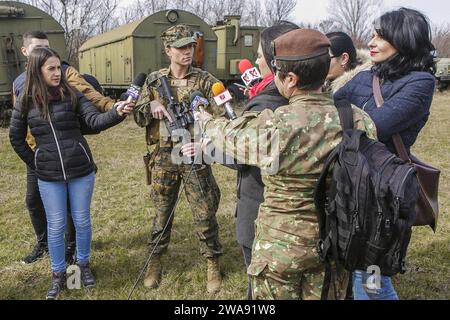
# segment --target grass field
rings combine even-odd
[[[83,290],[66,291],[62,294],[61,299],[126,299],[148,255],[147,245],[153,213],[144,174],[142,156],[146,149],[143,129],[138,127],[129,119],[124,123],[99,135],[87,137],[99,168],[92,207],[93,238],[91,263],[97,278],[97,287],[90,291]],[[224,280],[222,289],[217,295],[207,295],[206,290],[206,263],[199,253],[199,245],[194,233],[192,216],[184,196],[176,212],[169,251],[163,258],[163,282],[157,290],[145,290],[141,281],[131,299],[245,299],[247,280],[241,252],[235,241],[234,209],[235,203],[235,173],[219,166],[214,166],[214,173],[221,189],[222,198],[218,214],[221,241],[224,248],[224,255],[221,259]],[[441,214],[437,233],[433,234],[430,228],[415,228],[409,251],[408,270],[406,274],[395,277],[394,282],[401,299],[450,299],[450,182],[450,93],[436,95],[432,109],[432,115],[414,148],[414,152],[423,159],[441,168],[440,203]],[[33,265],[23,265],[19,261],[29,253],[35,242],[34,234],[24,202],[25,188],[25,166],[12,149],[9,142],[7,129],[0,129],[0,299],[44,299],[50,278],[50,265],[48,256]]]

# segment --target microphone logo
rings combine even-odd
[[[232,100],[232,97],[229,91],[227,90],[214,97],[214,99],[216,103],[218,106],[223,105],[223,104]]]
[[[245,71],[241,77],[244,83],[247,87],[252,85],[255,82],[260,80],[261,78],[261,76],[259,72],[256,68],[253,67]]]
[[[191,111],[199,111],[197,110],[199,106],[207,107],[209,104],[208,100],[205,98],[198,95],[192,100],[191,105]]]
[[[141,88],[133,84],[131,84],[126,93],[130,99],[131,98],[134,101],[138,100],[140,91]]]

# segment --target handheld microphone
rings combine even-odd
[[[133,82],[125,93],[128,97],[126,100],[128,103],[131,102],[136,102],[139,98],[139,96],[141,89],[145,82],[146,78],[146,74],[142,73],[139,73],[135,78]]]
[[[243,59],[245,60],[241,60],[238,66],[239,69],[241,74],[242,74],[241,78],[244,83],[247,87],[250,87],[256,84],[262,80],[261,74],[260,73],[257,68],[253,67],[252,63],[247,59]]]
[[[212,91],[214,95],[214,99],[217,105],[219,106],[224,105],[224,108],[228,118],[232,120],[236,119],[237,117],[230,103],[232,99],[232,97],[229,91],[225,88],[223,84],[219,82],[215,83],[214,83],[212,87]]]
[[[208,101],[200,91],[194,91],[190,96],[190,100],[191,104],[190,107],[191,111],[197,111],[204,112],[206,107],[210,104],[209,103]]]

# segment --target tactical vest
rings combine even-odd
[[[182,79],[173,79],[169,78],[173,95],[178,102],[184,102],[190,105],[190,94],[196,90],[195,88],[200,79],[200,72],[193,68],[191,73],[188,78]],[[168,130],[165,124],[165,120],[161,120],[153,119],[146,128],[147,145],[159,144],[160,147],[174,147]],[[159,77],[166,75],[168,76],[168,69],[166,68],[150,74],[147,84],[151,87],[151,91],[154,99],[160,102],[165,106],[167,105],[167,101],[159,94],[158,89],[160,86]],[[190,125],[189,130],[192,138],[194,138],[194,127]]]

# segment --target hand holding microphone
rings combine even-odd
[[[126,100],[117,102],[115,105],[117,112],[120,116],[128,115],[132,112],[136,102],[139,98],[140,91],[145,82],[146,76],[144,73],[139,73],[136,77],[133,82],[130,86],[126,93],[127,97],[128,96]]]

